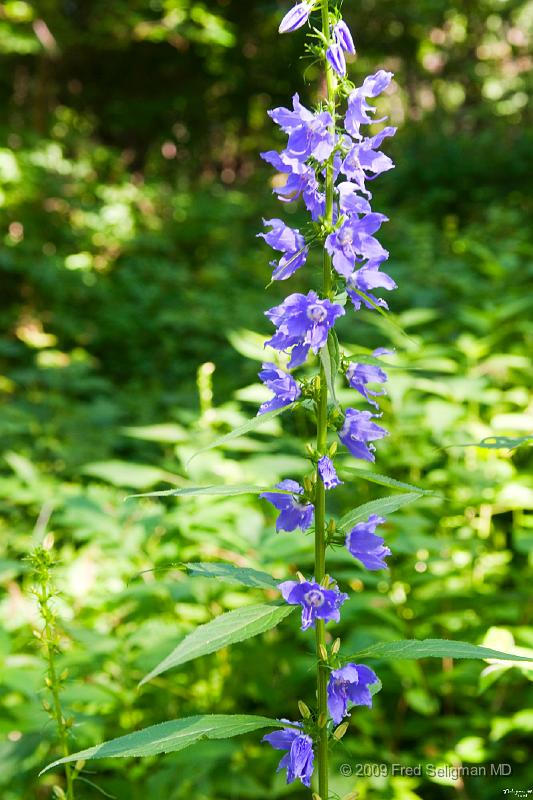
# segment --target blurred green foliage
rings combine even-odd
[[[45,668],[31,632],[38,625],[26,555],[49,534],[62,593],[57,609],[64,631],[61,665],[70,671],[63,701],[75,719],[72,746],[77,749],[168,718],[212,711],[297,716],[297,699],[313,696],[310,645],[291,618],[278,629],[160,677],[138,692],[137,683],[191,628],[221,612],[261,599],[262,593],[188,576],[170,566],[180,561],[224,560],[285,576],[290,567],[311,568],[311,541],[275,533],[271,513],[254,497],[123,500],[131,492],[201,483],[270,483],[306,469],[298,436],[311,436],[308,420],[296,414],[183,465],[199,445],[251,418],[264,395],[255,380],[266,331],[263,309],[281,297],[287,286],[265,292],[268,254],[254,237],[261,219],[277,213],[259,151],[276,143],[266,111],[298,89],[306,100],[314,100],[315,67],[299,61],[300,35],[278,39],[276,25],[287,3],[171,0],[29,2],[0,2],[0,135],[1,302],[0,375],[0,497],[2,538],[0,546],[0,794],[5,800],[48,799],[62,775],[35,776],[57,751],[55,733],[42,706]],[[360,573],[340,550],[331,554],[331,572],[353,587],[340,629],[345,648],[355,650],[379,639],[453,637],[504,649],[533,647],[530,598],[533,491],[531,468],[532,245],[526,222],[532,147],[526,116],[530,5],[522,0],[469,2],[347,1],[343,6],[362,55],[351,67],[356,80],[379,65],[395,70],[397,83],[386,102],[400,131],[391,149],[399,168],[376,191],[376,204],[392,217],[383,237],[400,290],[391,302],[408,339],[368,312],[343,322],[343,338],[357,349],[391,343],[397,349],[384,408],[391,437],[379,446],[378,470],[437,492],[391,517],[386,535],[395,554],[389,573]],[[384,684],[373,711],[356,710],[351,730],[334,752],[334,791],[342,795],[356,787],[361,797],[399,800],[496,797],[505,787],[527,788],[532,712],[527,710],[531,672],[521,667],[406,661],[374,664]],[[116,797],[216,800],[307,795],[274,775],[276,756],[252,735],[240,741],[210,742],[178,755],[127,763],[107,762],[85,776]],[[509,761],[513,776],[432,781],[425,777],[355,778],[358,762],[468,765]],[[495,435],[525,440],[516,449],[464,447]],[[354,503],[348,471],[337,498],[339,513]],[[385,493],[362,481],[354,489],[360,503]],[[93,786],[79,783],[80,799],[98,796]],[[295,291],[308,284],[309,273],[291,281]],[[341,763],[353,765],[353,777],[340,775]],[[208,361],[202,372],[198,397],[196,369]]]

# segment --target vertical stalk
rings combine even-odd
[[[328,734],[326,722],[327,718],[327,692],[328,670],[327,663],[323,657],[326,653],[325,624],[323,620],[316,619],[317,681],[317,698],[318,718],[320,726],[317,747],[317,755],[318,787],[321,800],[328,800]],[[323,580],[326,570],[326,512],[325,489],[317,470],[316,477],[315,517],[315,580],[319,582]],[[316,444],[319,457],[326,454],[327,442],[328,392],[324,368],[321,366],[317,410],[317,433]],[[336,81],[329,63],[325,61],[327,94],[326,103],[333,120],[331,132],[335,133]],[[333,189],[334,185],[333,164],[331,158],[326,167],[326,196],[325,219],[326,226],[331,226],[333,219]],[[331,258],[324,249],[323,274],[323,291],[325,296],[329,295],[332,283]],[[328,0],[321,0],[322,30],[328,41],[330,37]]]

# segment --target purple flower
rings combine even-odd
[[[292,403],[301,396],[301,392],[300,388],[292,376],[276,366],[275,364],[268,362],[262,363],[262,371],[258,374],[262,382],[274,393],[274,397],[268,401],[264,402],[259,408],[258,415],[284,407]]]
[[[304,25],[308,19],[312,10],[313,4],[312,2],[301,2],[294,6],[283,18],[279,27],[279,33],[293,32]]]
[[[300,604],[302,608],[302,630],[306,630],[310,627],[314,627],[315,619],[320,618],[326,622],[331,621],[339,622],[340,617],[339,607],[349,598],[347,594],[339,592],[338,588],[328,589],[313,581],[298,582],[294,581],[285,581],[277,586],[286,602],[292,605]]]
[[[346,75],[346,62],[343,49],[338,42],[334,42],[327,48],[326,55],[328,61],[331,65],[338,75],[342,76]]]
[[[267,492],[262,493],[260,497],[266,499],[280,511],[276,524],[276,529],[278,532],[282,530],[288,532],[293,531],[299,528],[303,531],[307,530],[312,523],[314,514],[314,507],[311,503],[299,501],[296,496],[303,494],[304,490],[296,481],[289,479],[285,479],[276,485],[276,488],[286,492],[290,492],[290,494]]]
[[[360,138],[360,125],[378,122],[383,120],[374,120],[372,116],[375,112],[375,108],[367,102],[367,98],[376,98],[390,83],[393,73],[380,70],[365,79],[362,86],[354,90],[350,95],[348,99],[348,109],[345,118],[345,127],[348,132],[356,138]]]
[[[344,21],[340,20],[335,26],[333,30],[333,35],[338,45],[345,51],[353,55],[356,51],[351,33],[348,27]]]
[[[346,181],[338,184],[337,188],[339,197],[339,208],[341,213],[346,215],[359,214],[367,214],[371,212],[370,203],[364,198],[357,194],[357,187],[352,181]]]
[[[322,456],[318,462],[318,472],[326,490],[329,490],[343,483],[339,479],[332,461],[328,456]]]
[[[368,443],[375,440],[383,438],[389,433],[372,421],[375,416],[368,411],[359,411],[352,408],[346,409],[344,424],[339,432],[339,437],[341,441],[348,449],[354,457],[374,462],[375,460],[373,453],[375,449],[373,445]]]
[[[378,408],[378,403],[371,398],[386,394],[384,389],[381,391],[374,391],[367,388],[367,383],[385,383],[387,380],[387,374],[379,366],[368,364],[362,364],[351,362],[346,371],[346,377],[350,386],[361,394],[369,403]],[[382,352],[382,348],[378,349],[371,354],[376,358],[376,354]]]
[[[307,261],[308,249],[305,244],[305,240],[298,230],[288,227],[282,220],[275,218],[268,220],[263,220],[264,225],[272,227],[271,232],[257,234],[258,237],[262,237],[273,249],[281,251],[283,255],[279,262],[270,262],[275,268],[271,277],[275,280],[284,280],[290,277],[300,267]]]
[[[326,299],[319,299],[315,291],[311,291],[306,295],[296,293],[289,295],[281,305],[272,308],[264,313],[278,329],[274,335],[266,344],[282,351],[293,346],[289,367],[294,367],[303,364],[310,349],[316,354],[321,347],[326,343],[329,330],[334,324],[337,318],[345,313],[342,307]]]
[[[347,714],[347,707],[349,702],[358,705],[372,706],[372,697],[368,686],[378,682],[378,676],[367,666],[350,663],[341,668],[331,672],[327,688],[328,702],[328,709],[334,723],[338,725]]]
[[[386,260],[388,253],[372,235],[381,226],[382,222],[388,219],[385,215],[377,213],[369,213],[360,218],[355,215],[348,217],[337,230],[328,235],[325,244],[326,249],[332,257],[333,265],[337,272],[347,278],[351,275],[358,260],[369,259],[380,261]]]
[[[276,108],[268,112],[273,121],[281,127],[289,136],[285,152],[289,158],[294,158],[302,162],[312,156],[321,163],[328,159],[333,149],[335,142],[334,133],[330,130],[333,121],[329,112],[319,112],[314,114],[300,103],[297,92],[293,97],[293,111],[283,107]]]
[[[283,202],[292,202],[302,195],[305,204],[314,222],[325,213],[325,194],[319,190],[315,170],[311,167],[290,156],[287,152],[268,151],[260,154],[262,158],[280,172],[287,175],[287,180],[284,186],[277,187],[273,190]]]
[[[287,768],[287,783],[291,783],[298,778],[305,786],[310,787],[314,759],[313,750],[313,743],[311,737],[303,733],[301,723],[293,723],[288,720],[281,720],[296,727],[294,728],[287,728],[265,735],[262,740],[267,742],[275,749],[288,751],[279,762],[278,771]]]
[[[384,545],[384,539],[374,533],[377,526],[386,522],[385,518],[372,514],[366,521],[356,524],[348,534],[345,543],[348,550],[353,556],[363,563],[366,568],[373,571],[387,568],[387,563],[383,560],[391,554],[390,549]]]
[[[364,265],[365,266],[350,275],[346,280],[346,285],[347,293],[350,298],[355,309],[358,311],[363,303],[368,309],[372,310],[374,306],[358,294],[356,290],[363,293],[378,306],[388,308],[386,301],[373,295],[372,290],[379,287],[391,290],[396,289],[396,284],[392,278],[386,273],[380,271],[379,268],[381,262],[373,260]]]

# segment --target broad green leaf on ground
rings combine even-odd
[[[528,661],[528,658],[514,654],[506,653],[486,647],[474,645],[466,642],[440,639],[432,639],[414,640],[402,640],[393,642],[377,643],[346,658],[346,662],[366,658],[382,658],[399,660],[418,659],[429,657],[464,659],[497,659],[511,661]]]
[[[431,490],[424,489],[408,483],[402,482],[387,476],[367,470],[360,469],[349,466],[344,466],[340,467],[341,471],[370,482],[404,491],[417,493],[421,495],[435,495],[436,493]]]
[[[339,367],[340,358],[339,353],[339,345],[337,336],[334,330],[330,330],[327,340],[326,345],[320,349],[320,359],[324,372],[329,393],[335,405],[338,406],[338,402],[335,390],[335,382]]]
[[[141,681],[140,686],[168,670],[204,655],[212,653],[228,645],[245,640],[260,634],[274,627],[294,610],[294,606],[269,604],[257,604],[237,609],[223,614],[205,624],[200,626],[182,640],[178,646]]]
[[[386,515],[391,513],[406,505],[418,500],[424,494],[418,492],[407,492],[403,494],[383,497],[366,503],[353,509],[341,518],[336,528],[341,532],[358,523],[367,519],[370,514],[381,514]]]
[[[194,487],[190,487],[179,489],[174,489],[131,495],[130,498],[149,497],[180,496],[233,496],[247,494],[259,494],[266,491],[275,493],[286,494],[291,493],[278,489],[274,489],[249,485],[211,485],[213,486]]]
[[[188,460],[187,464],[191,462],[194,458],[200,454],[216,448],[223,445],[232,440],[258,428],[287,410],[294,408],[294,403],[284,407],[258,415],[229,433],[219,437],[209,444],[195,452]]]
[[[274,578],[267,573],[250,568],[237,567],[232,564],[221,562],[199,562],[195,563],[187,563],[184,565],[190,575],[196,577],[216,578],[228,583],[244,585],[249,587],[269,589],[276,588],[280,581]]]
[[[108,741],[58,760],[48,765],[41,774],[61,764],[83,760],[126,757],[143,757],[182,750],[202,740],[211,739],[224,739],[267,727],[282,727],[283,723],[276,720],[260,716],[244,715],[202,715],[167,721]]]
[[[81,471],[84,474],[99,478],[118,487],[128,487],[141,489],[162,481],[169,483],[181,483],[183,479],[157,467],[118,460],[110,460],[102,462],[95,462],[84,466]]]

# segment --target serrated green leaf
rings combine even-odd
[[[431,490],[424,489],[408,483],[399,481],[393,478],[377,473],[348,466],[343,466],[341,469],[343,473],[347,473],[376,484],[393,488],[406,492],[413,492],[422,495],[435,495],[436,493]]]
[[[366,503],[352,510],[342,517],[337,525],[337,529],[341,532],[358,523],[367,519],[370,514],[382,514],[386,515],[392,513],[402,507],[419,499],[424,495],[418,492],[409,492],[402,494],[383,497]]]
[[[382,658],[399,660],[418,659],[429,657],[464,659],[496,659],[510,661],[529,661],[526,657],[502,652],[486,647],[474,645],[466,642],[440,639],[432,639],[418,640],[414,639],[373,644],[351,656],[346,657],[346,661],[368,658]]]
[[[339,368],[340,359],[338,338],[334,330],[330,330],[326,344],[319,350],[320,359],[324,372],[326,378],[326,382],[330,396],[336,406],[339,406],[335,390],[335,381]]]
[[[164,722],[108,741],[58,760],[48,765],[41,773],[42,774],[61,764],[83,760],[126,757],[143,757],[182,750],[202,740],[211,739],[224,739],[266,727],[283,727],[283,723],[276,720],[260,716],[244,715],[201,715]]]
[[[187,461],[187,465],[196,457],[200,454],[211,450],[221,446],[251,431],[255,430],[287,410],[294,408],[295,404],[293,403],[281,408],[273,410],[257,416],[227,434],[223,436],[219,437],[209,444],[195,452]]]
[[[228,563],[222,562],[198,562],[194,563],[187,563],[184,565],[189,575],[197,577],[215,578],[230,583],[244,585],[249,587],[270,589],[276,588],[280,581],[276,579],[264,572],[249,568],[238,567]]]
[[[201,656],[212,653],[228,645],[245,640],[260,634],[274,627],[294,610],[293,606],[270,604],[257,604],[237,609],[223,614],[205,624],[200,626],[182,640],[176,648],[141,681],[140,685],[165,672]]]

